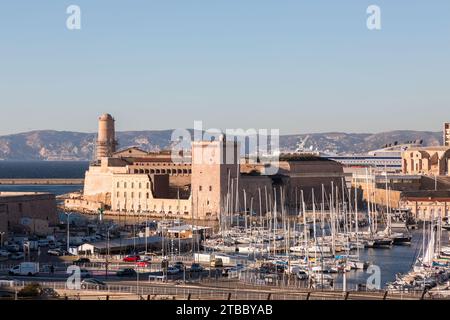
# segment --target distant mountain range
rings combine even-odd
[[[44,130],[0,136],[0,159],[7,160],[92,160],[95,147],[96,133],[86,133]],[[280,136],[280,147],[281,151],[296,150],[298,143],[308,137],[303,148],[318,150],[329,153],[344,154],[362,154],[372,150],[382,148],[387,144],[404,143],[409,141],[422,140],[425,146],[442,144],[442,132],[434,132],[401,130],[374,134],[354,133],[321,133],[286,135]],[[156,151],[169,148],[173,143],[171,139],[172,130],[164,130],[160,131],[137,131],[117,132],[120,148],[135,146],[150,151]]]

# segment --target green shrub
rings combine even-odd
[[[39,296],[41,291],[41,287],[40,284],[36,283],[33,283],[26,286],[21,290],[18,292],[18,296],[21,297],[35,297]]]

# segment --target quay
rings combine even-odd
[[[84,183],[84,179],[56,179],[50,178],[52,179],[0,179],[0,185],[83,185]]]
[[[94,288],[86,288],[82,290],[68,290],[67,285],[65,281],[4,281],[0,282],[0,288],[9,289],[13,291],[22,289],[27,285],[38,282],[43,287],[55,289],[60,294],[61,298],[65,296],[70,299],[97,300],[102,298],[106,300],[112,299],[123,300],[135,299],[144,300],[157,300],[161,299],[168,300],[221,300],[225,301],[236,300],[240,301],[245,300],[273,301],[278,300],[387,300],[431,300],[435,297],[425,292],[416,292],[410,293],[404,292],[392,293],[385,291],[366,292],[350,291],[344,292],[340,291],[322,290],[288,290],[268,288],[240,288],[238,289],[219,286],[204,286],[196,284],[186,285],[181,284],[173,286],[173,283],[149,282],[144,280],[137,286],[135,282],[123,281],[116,281],[108,282],[105,288],[101,290]]]

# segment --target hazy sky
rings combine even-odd
[[[234,128],[278,128],[284,133],[321,132],[327,131],[374,132],[396,129],[440,130],[443,121],[450,119],[450,1],[446,0],[338,0],[141,0],[114,1],[110,0],[16,0],[0,2],[0,135],[38,129],[95,131],[98,114],[109,112],[117,118],[117,130],[191,128],[194,120],[203,120],[205,127]],[[366,26],[366,8],[372,4],[381,6],[382,31],[369,31]],[[66,9],[71,3],[81,7],[81,30],[71,31],[66,28]]]

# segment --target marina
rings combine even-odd
[[[186,221],[168,216],[157,219],[149,217],[147,212],[126,213],[117,215],[99,214],[90,215],[60,211],[59,218],[62,224],[67,223],[67,213],[70,213],[72,229],[70,246],[74,248],[88,244],[92,246],[92,254],[101,263],[104,259],[120,261],[129,254],[153,250],[162,262],[166,256],[171,261],[181,260],[201,264],[210,269],[212,260],[219,259],[229,275],[222,280],[231,281],[240,286],[273,286],[289,290],[322,290],[357,292],[387,290],[393,294],[400,292],[410,292],[416,295],[426,287],[432,290],[445,290],[447,264],[446,257],[450,256],[446,223],[435,224],[435,237],[439,234],[441,254],[436,251],[431,259],[439,271],[426,269],[420,264],[423,258],[423,245],[429,241],[431,228],[429,224],[419,224],[417,229],[409,229],[406,220],[401,220],[397,214],[389,210],[370,203],[358,203],[358,197],[341,186],[329,189],[334,191],[327,195],[324,188],[319,197],[312,192],[307,206],[302,189],[298,193],[298,200],[296,206],[297,215],[288,214],[283,201],[283,189],[274,192],[275,199],[262,199],[250,204],[248,212],[234,213],[232,204],[220,217],[218,222]],[[80,190],[83,186],[51,185],[10,185],[0,187],[18,192],[34,191],[51,192],[64,198],[66,193]],[[258,201],[272,202],[272,212],[258,212]],[[161,263],[154,259],[153,272],[162,272]],[[197,223],[204,225],[202,233],[194,233]],[[370,278],[379,271],[379,280],[374,281]],[[181,232],[187,232],[191,235],[181,240]],[[63,244],[66,237],[63,233],[58,237]],[[436,271],[441,277],[436,281]],[[232,195],[227,194],[231,204]]]

